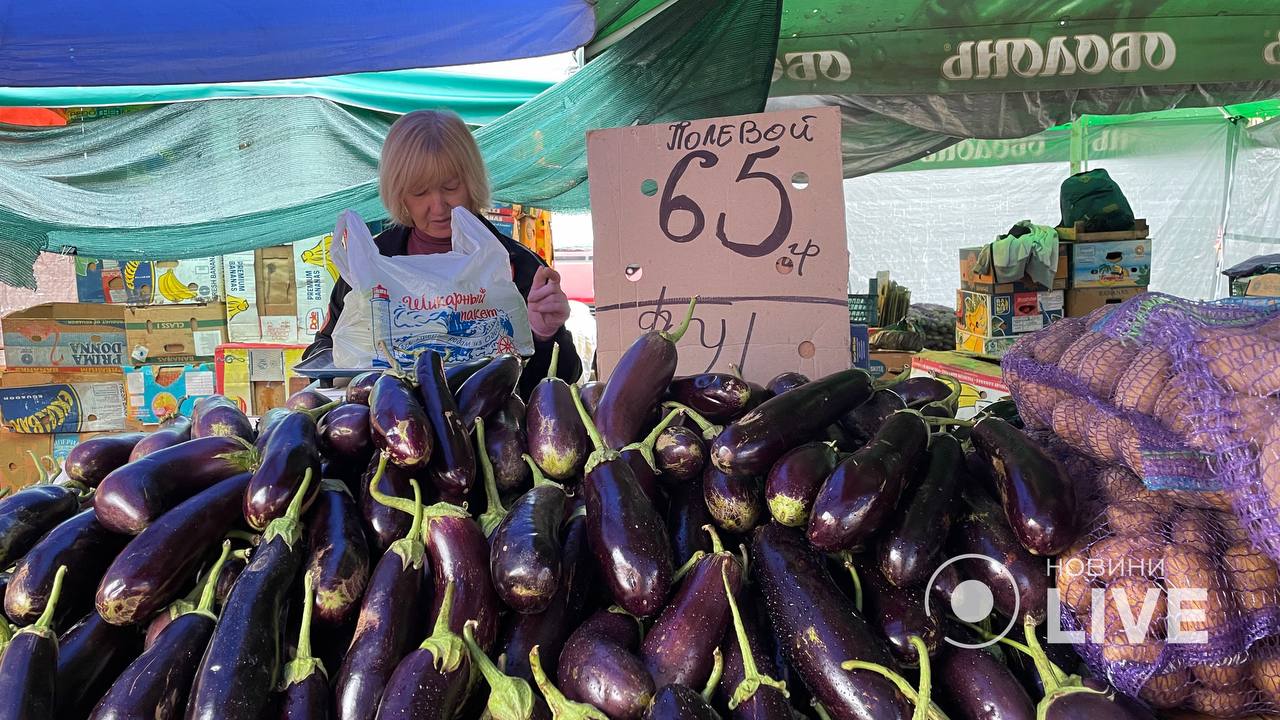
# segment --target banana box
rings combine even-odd
[[[223,275],[225,279],[228,335],[231,342],[260,342],[284,344],[308,343],[324,323],[331,292],[339,276],[330,256],[332,234],[328,234],[286,245],[223,256]]]
[[[251,416],[259,416],[271,408],[283,406],[288,397],[312,383],[309,378],[297,374],[292,370],[300,361],[306,346],[259,343],[231,343],[218,347],[215,360],[215,390],[238,404],[242,411]]]
[[[217,347],[226,341],[227,312],[224,304],[219,302],[200,305],[125,307],[125,328],[128,357],[124,364],[168,364],[213,361]]]
[[[76,286],[78,300],[83,303],[97,303],[143,305],[192,304],[215,302],[223,297],[222,260],[216,257],[209,258],[159,261],[132,261],[102,260],[76,257]]]
[[[1003,383],[1000,365],[996,362],[959,352],[939,351],[922,351],[912,358],[910,376],[948,376],[962,384],[957,413],[958,419],[971,419],[987,406],[1010,395],[1009,388]]]
[[[96,431],[124,431],[130,427],[121,368],[95,370],[94,374],[52,372],[48,373],[5,373],[0,391],[0,420],[8,431],[24,434],[74,433]]]
[[[0,427],[0,490],[7,489],[14,492],[41,480],[42,473],[49,475],[57,472],[57,468],[64,466],[70,450],[82,442],[106,433],[75,433],[21,434]]]
[[[126,363],[125,307],[83,303],[55,303],[42,304],[10,313],[1,320],[7,370],[30,368],[67,368],[76,367],[117,368]]]
[[[210,362],[197,364],[163,365],[147,365],[125,369],[125,382],[131,416],[136,420],[146,424],[158,423],[177,413],[189,416],[197,400],[214,394],[216,384],[214,364]]]

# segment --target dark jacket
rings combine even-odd
[[[521,396],[526,398],[538,382],[547,375],[554,343],[561,345],[556,375],[570,384],[575,382],[581,377],[582,365],[570,332],[563,326],[553,339],[545,342],[534,338],[535,352],[526,364],[520,383]],[[478,216],[508,251],[513,272],[513,280],[522,295],[527,298],[537,269],[547,265],[536,253],[501,233],[485,218]],[[304,353],[304,360],[319,351],[332,348],[332,333],[343,308],[345,296],[352,289],[341,277],[333,288],[324,326],[316,334],[313,342]],[[374,242],[384,256],[393,257],[406,255],[411,228],[395,225],[376,236]]]

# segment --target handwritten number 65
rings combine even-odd
[[[671,240],[680,243],[689,242],[700,235],[705,226],[705,217],[697,203],[687,196],[674,194],[676,185],[693,161],[698,160],[701,167],[710,168],[717,164],[719,159],[715,154],[705,150],[697,150],[689,153],[676,163],[669,176],[660,202],[659,215],[660,230]],[[758,179],[768,181],[779,194],[779,211],[774,227],[768,236],[758,244],[732,242],[728,237],[725,230],[727,215],[722,212],[717,219],[716,236],[725,247],[740,255],[747,257],[759,257],[771,254],[783,245],[791,229],[793,218],[793,210],[784,185],[778,177],[770,173],[753,169],[758,160],[771,158],[781,150],[777,144],[769,148],[747,155],[734,182]],[[677,235],[670,230],[671,215],[677,211],[689,212],[693,217],[693,228],[685,235]]]

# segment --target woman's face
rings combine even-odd
[[[451,212],[454,207],[465,206],[469,199],[469,191],[458,178],[448,178],[441,183],[410,192],[405,202],[415,227],[430,237],[441,238],[451,238]]]

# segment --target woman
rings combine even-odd
[[[384,256],[427,255],[449,252],[452,248],[451,214],[454,207],[464,207],[478,217],[508,251],[515,285],[526,300],[529,322],[533,334],[535,353],[527,362],[521,381],[521,394],[526,397],[536,383],[546,375],[554,345],[560,345],[557,375],[569,383],[578,381],[582,368],[571,334],[564,326],[570,314],[568,299],[560,287],[560,276],[532,251],[503,234],[478,213],[489,203],[489,184],[481,153],[465,123],[456,114],[436,111],[414,111],[396,120],[385,139],[379,166],[379,188],[381,200],[395,224],[373,239]],[[332,346],[332,335],[350,286],[340,278],[333,290],[325,323],[306,352],[305,357]]]

